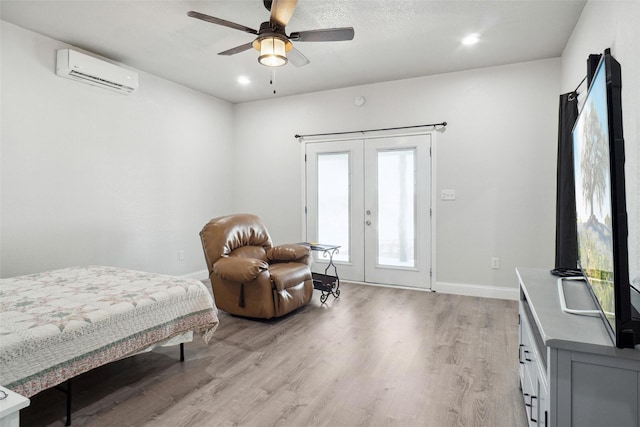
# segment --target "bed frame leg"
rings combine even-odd
[[[66,416],[66,421],[65,426],[70,426],[71,424],[71,409],[72,391],[71,380],[70,378],[67,382],[67,389],[66,391],[67,395]]]
[[[53,387],[56,389],[63,392],[67,395],[66,408],[66,419],[65,426],[71,426],[71,410],[72,388],[72,380],[68,379],[66,382],[66,388],[59,386]]]
[[[184,343],[180,343],[180,361],[183,362],[184,362],[185,358],[184,357]]]

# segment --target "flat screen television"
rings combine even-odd
[[[572,132],[573,146],[578,248],[578,266],[598,306],[612,339],[618,348],[628,348],[640,344],[640,307],[638,290],[632,287],[629,278],[628,241],[628,228],[625,196],[624,145],[622,119],[621,88],[621,66],[607,49],[601,58],[589,87],[587,95]]]

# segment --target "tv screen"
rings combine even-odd
[[[579,268],[582,272],[600,309],[612,338],[618,347],[633,347],[640,338],[640,328],[637,313],[631,303],[631,287],[629,282],[627,236],[628,232],[625,196],[624,143],[622,131],[621,76],[620,65],[607,50],[600,60],[590,85],[588,93],[573,130],[573,143]]]

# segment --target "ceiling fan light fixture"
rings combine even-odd
[[[277,67],[285,65],[288,61],[286,56],[287,46],[287,41],[277,37],[269,36],[259,40],[260,52],[260,56],[257,58],[260,64],[270,67]]]

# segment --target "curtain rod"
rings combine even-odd
[[[438,126],[447,127],[447,122],[445,121],[440,123],[426,124],[421,125],[407,126],[373,129],[353,131],[337,132],[326,133],[312,134],[302,135],[296,134],[294,138],[300,138],[322,136],[341,135],[357,133],[362,133],[380,131],[398,130],[405,129],[417,128],[426,127],[433,127],[434,129]]]

